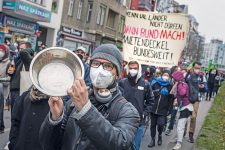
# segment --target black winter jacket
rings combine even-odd
[[[24,49],[19,52],[19,57],[14,59],[15,64],[16,68],[16,72],[14,74],[10,75],[11,77],[10,86],[10,90],[13,91],[19,91],[20,89],[20,73],[23,67],[23,65],[25,66],[25,70],[28,71],[29,71],[29,69],[33,56],[32,50],[30,49]]]
[[[12,114],[11,122],[12,121],[9,137],[10,144],[9,145],[9,150],[41,150],[41,146],[39,140],[39,131],[40,127],[46,116],[49,111],[49,109],[48,100],[46,99],[39,100],[34,102],[30,100],[30,95],[28,92],[24,92],[15,102]]]
[[[160,94],[160,89],[162,88],[160,84],[159,83],[155,83],[152,87],[153,92],[155,97],[154,104],[153,104],[151,112],[154,114],[165,116],[167,116],[169,109],[171,106],[173,102],[173,95],[169,94],[170,95],[164,95]],[[171,86],[166,87],[168,90],[169,91],[171,90]]]
[[[191,103],[196,103],[194,102],[199,101],[199,97],[198,96],[200,91],[199,87],[198,87],[200,83],[203,83],[203,78],[198,75],[199,74],[193,73],[186,76],[189,76],[187,77],[186,82],[188,83],[189,89],[189,99]]]
[[[130,102],[131,102],[138,111],[140,116],[142,116],[144,111],[150,112],[152,105],[154,102],[154,96],[150,85],[145,82],[143,78],[140,78],[134,86],[131,85],[128,78],[125,78],[119,82],[119,85],[122,90],[123,96]]]
[[[46,118],[42,125],[40,132],[40,139],[43,150],[105,150],[127,150],[131,147],[134,137],[136,131],[139,124],[139,115],[137,111],[130,102],[126,102],[119,111],[117,108],[112,110],[111,104],[103,104],[99,107],[91,100],[92,104],[91,108],[81,119],[77,120],[72,116],[76,110],[72,107],[72,111],[68,118],[66,126],[62,124],[63,120],[66,120],[66,115],[64,115],[63,119],[60,123],[56,125],[52,125],[49,120],[49,114]],[[109,116],[113,115],[111,114],[107,115],[106,111],[107,112],[116,113],[115,110],[120,112],[117,112],[118,116],[116,120],[112,122],[108,121],[110,120]],[[64,112],[67,112],[71,107],[70,105],[67,105]],[[65,131],[62,135],[60,131],[65,127]],[[114,98],[115,100],[122,97],[120,96]]]

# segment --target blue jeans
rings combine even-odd
[[[4,130],[5,126],[4,125],[4,115],[3,117],[4,111],[4,100],[3,89],[3,85],[4,84],[0,83],[0,130]]]
[[[142,138],[144,133],[144,125],[142,125],[138,127],[134,140],[135,149],[138,150],[139,150],[139,149],[141,145]]]

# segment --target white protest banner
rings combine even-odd
[[[171,67],[178,64],[181,54],[184,49],[186,45],[189,28],[189,21],[188,16],[183,14],[165,13],[159,13],[139,11],[128,10],[127,13],[124,29],[123,43],[123,47],[124,59],[127,61],[135,60],[142,64],[151,65],[162,67]]]

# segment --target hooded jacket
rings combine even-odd
[[[128,101],[132,103],[134,107],[138,110],[140,116],[143,116],[143,112],[146,111],[150,112],[153,103],[154,101],[154,96],[150,85],[144,81],[144,79],[142,76],[142,69],[140,64],[139,67],[138,73],[135,79],[134,80],[136,81],[129,81],[132,80],[128,77],[129,78],[125,78],[119,82],[119,85],[123,95]],[[129,77],[129,68],[127,68],[128,74]],[[136,83],[131,83],[131,82],[135,82]]]
[[[126,103],[122,106],[120,110],[116,109],[112,109],[112,103],[119,98],[125,99],[119,94],[113,95],[112,101],[106,104],[100,104],[96,101],[94,96],[89,95],[90,100],[92,103],[91,107],[85,115],[78,120],[74,118],[74,113],[76,113],[76,108],[71,106],[71,99],[67,104],[64,111],[65,112],[62,121],[57,124],[53,125],[50,121],[48,115],[42,125],[40,132],[40,138],[42,149],[47,150],[110,150],[129,150],[132,144],[135,132],[139,124],[139,116],[137,110],[133,107],[131,103]],[[114,122],[110,122],[109,116],[115,113],[119,115]],[[67,120],[64,126],[63,120]],[[61,131],[62,127],[64,130],[63,134]],[[68,115],[69,110],[73,111]],[[117,90],[116,93],[120,93]],[[118,110],[120,112],[114,112]]]
[[[19,91],[20,89],[20,73],[23,67],[23,65],[25,66],[25,70],[28,71],[29,71],[29,69],[33,56],[33,54],[32,49],[24,49],[19,52],[19,57],[17,58],[15,58],[14,63],[15,61],[16,70],[14,74],[10,75],[11,76],[10,89],[12,91]]]
[[[161,78],[163,77],[158,77],[153,80],[151,85],[152,87],[153,92],[155,97],[151,112],[154,114],[165,116],[166,116],[168,112],[171,105],[172,105],[173,101],[172,95],[169,94],[170,89],[171,91],[171,86],[169,81],[165,81]]]

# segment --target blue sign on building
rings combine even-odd
[[[16,1],[3,1],[3,9],[12,10],[14,10],[16,7]]]
[[[38,31],[38,25],[35,23],[29,22],[21,19],[17,19],[13,17],[7,16],[6,15],[5,21],[5,25],[11,28],[23,30],[31,33],[34,34],[37,29]]]
[[[37,21],[50,22],[51,16],[51,12],[46,10],[32,5],[23,1],[19,0],[4,0],[3,3],[3,10],[8,11],[14,12],[15,14],[28,17],[29,18],[33,19]]]

